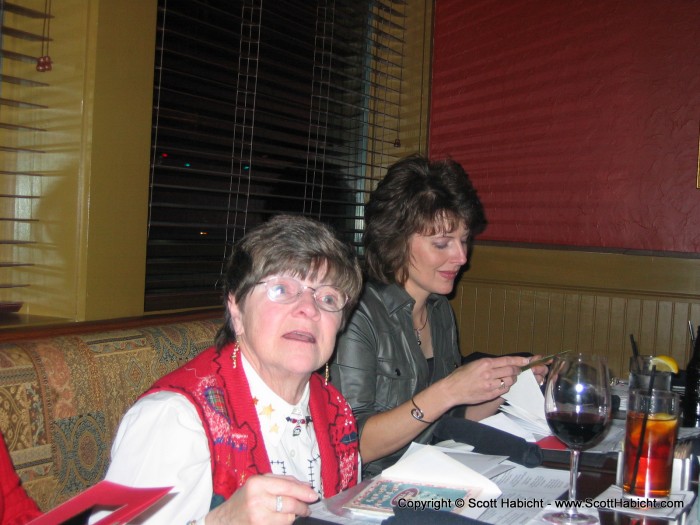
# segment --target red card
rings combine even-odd
[[[548,436],[536,442],[542,449],[555,450],[569,450],[568,446],[566,445],[555,436],[551,435],[553,436]]]
[[[59,524],[92,508],[97,506],[116,510],[93,525],[99,525],[122,524],[137,516],[150,507],[168,493],[173,487],[145,488],[128,487],[107,481],[102,481],[34,520],[30,521],[28,525],[54,525]]]

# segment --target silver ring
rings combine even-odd
[[[276,496],[276,500],[275,511],[279,513],[282,512],[282,506],[283,504],[281,495]]]
[[[503,378],[501,378],[499,388],[501,389],[505,389],[506,384]]]

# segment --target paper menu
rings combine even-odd
[[[537,437],[552,435],[547,423],[544,408],[544,396],[541,391],[540,387],[531,369],[529,369],[519,374],[515,383],[510,387],[509,391],[501,396],[509,403],[501,406],[501,411],[521,420],[524,426]]]
[[[92,525],[118,525],[127,523],[153,505],[168,493],[173,487],[143,488],[128,487],[107,481],[101,481],[90,488],[37,518],[31,521],[27,525],[54,525],[62,523],[94,507],[100,507],[116,510]]]
[[[537,419],[546,420],[544,406],[544,396],[531,368],[519,374],[515,383],[510,387],[509,391],[501,395],[511,406],[515,406],[530,414]]]
[[[458,499],[465,501],[476,496],[468,489],[462,489],[417,482],[410,482],[379,477],[375,479],[344,507],[350,510],[371,516],[386,517],[393,515],[395,507],[401,507],[401,501],[420,501],[428,505],[436,501],[440,509],[433,509],[429,506],[433,510],[439,510],[455,512],[459,510],[456,503]]]
[[[534,442],[538,441],[533,432],[535,430],[540,431],[540,428],[524,428],[527,424],[523,419],[510,416],[503,412],[498,412],[493,415],[481,420],[480,423],[509,433],[515,436],[520,437],[529,442]]]

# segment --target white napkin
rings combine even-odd
[[[502,492],[494,482],[434,447],[425,446],[408,456],[404,456],[392,466],[383,470],[381,476],[385,478],[421,483],[462,487],[480,487],[480,498],[486,499],[498,497]]]

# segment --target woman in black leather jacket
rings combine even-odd
[[[435,421],[448,412],[477,420],[495,413],[502,400],[499,396],[510,388],[528,358],[515,356],[484,358],[462,365],[454,314],[445,295],[451,293],[456,279],[467,261],[470,241],[486,227],[486,221],[482,205],[467,175],[458,163],[450,160],[431,162],[421,156],[411,156],[395,163],[370,197],[365,210],[366,227],[364,237],[367,282],[359,304],[337,344],[330,378],[350,403],[358,422],[361,454],[365,476],[376,475],[397,460],[411,441],[426,443],[431,440]],[[532,368],[540,382],[548,370],[544,365]]]

